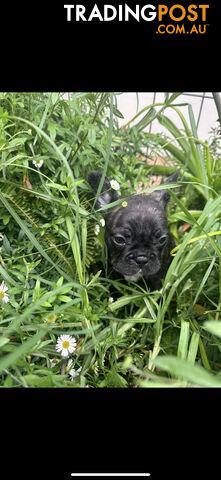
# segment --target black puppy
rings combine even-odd
[[[103,211],[102,214],[105,219],[105,239],[108,249],[110,263],[114,270],[121,274],[127,280],[136,282],[143,278],[151,290],[160,289],[168,268],[172,259],[170,252],[175,246],[175,242],[171,233],[169,232],[166,211],[166,207],[170,197],[169,193],[165,190],[158,190],[148,195],[142,194],[131,196],[127,201],[126,207],[119,205]],[[111,188],[110,182],[106,176],[100,195],[97,200],[97,203],[100,208],[117,200],[120,198],[117,192]],[[88,182],[96,195],[102,174],[97,171],[91,171],[88,176]],[[176,182],[180,169],[167,178],[166,183]]]

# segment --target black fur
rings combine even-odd
[[[168,228],[166,209],[170,196],[167,190],[158,190],[149,195],[141,194],[131,196],[127,201],[127,207],[120,205],[103,211],[102,214],[105,219],[105,241],[108,247],[109,261],[113,269],[120,274],[128,281],[138,281],[143,278],[151,290],[160,289],[170,263],[172,259],[170,252],[175,247],[175,242],[173,237]],[[111,188],[110,181],[105,177],[101,193],[97,199],[97,203],[100,208],[113,202],[120,198],[117,192]],[[96,195],[101,177],[101,172],[93,171],[88,174],[88,181]],[[167,179],[166,183],[176,182],[179,174],[179,169]]]

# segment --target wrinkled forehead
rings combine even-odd
[[[153,228],[167,227],[167,220],[165,211],[161,205],[157,202],[153,200],[146,198],[141,197],[141,198],[136,197],[127,201],[127,207],[121,207],[117,210],[111,214],[110,223],[110,228],[121,228],[119,227],[134,229],[139,230],[148,228],[152,229]]]

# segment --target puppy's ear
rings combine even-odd
[[[118,200],[119,196],[116,191],[111,188],[111,185],[109,179],[105,176],[104,181],[104,182],[102,186],[101,192],[97,199],[97,204],[99,208],[103,207],[104,206],[117,200]],[[93,190],[95,195],[96,195],[100,182],[102,175],[99,171],[93,171],[89,172],[87,180]]]
[[[161,190],[154,192],[151,194],[152,198],[155,197],[153,198],[157,200],[161,203],[164,208],[166,208],[167,204],[168,203],[170,199],[170,195],[168,191],[166,190]],[[164,183],[167,184],[176,182],[178,178],[180,173],[180,169],[178,169],[178,170],[169,176]]]

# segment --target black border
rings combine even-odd
[[[219,443],[217,436],[220,422],[219,417],[220,389],[193,388],[181,389],[133,389],[39,389],[1,390],[2,410],[4,414],[5,425],[3,429],[1,449],[2,467],[9,478],[17,478],[21,473],[23,478],[31,480],[34,478],[71,480],[70,472],[151,472],[150,480],[167,478],[171,479],[184,478],[215,478],[219,456]]]
[[[27,91],[140,91],[193,91],[220,90],[219,68],[220,22],[220,1],[214,0],[203,3],[211,5],[208,14],[209,29],[206,35],[153,35],[153,26],[148,22],[85,22],[67,22],[64,6],[65,2],[56,2],[37,2],[32,10],[28,2],[16,2],[11,6],[4,3],[2,8],[3,30],[2,37],[4,41],[1,50],[1,68],[0,89],[8,91],[12,90]],[[101,1],[81,0],[80,4],[89,5],[95,4],[104,5]],[[174,1],[168,0],[164,2],[152,1],[154,5],[162,4],[173,5]],[[125,2],[106,2],[114,5],[124,3],[135,5],[131,0]],[[146,0],[140,0],[139,4],[148,4]]]
[[[208,478],[216,475],[219,441],[215,433],[219,432],[220,417],[219,412],[220,389],[185,389],[60,389],[1,389],[2,425],[1,457],[7,478],[17,478],[19,473],[24,478],[51,478],[68,479],[71,471],[133,471],[151,471],[151,478],[179,478],[181,473],[186,478]],[[166,37],[162,39],[151,37],[144,25],[125,25],[107,24],[67,26],[58,4],[39,2],[32,7],[29,2],[1,5],[3,29],[2,36],[0,91],[198,91],[220,91],[219,68],[220,22],[220,7],[217,0],[213,0],[210,18],[211,28],[208,37],[198,39]]]

